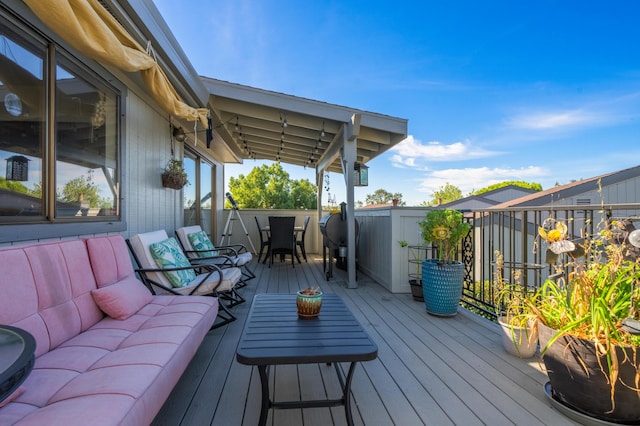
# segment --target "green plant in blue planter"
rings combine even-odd
[[[437,259],[443,263],[453,263],[456,251],[462,239],[469,233],[471,228],[470,224],[463,221],[463,214],[457,210],[451,209],[437,209],[427,212],[425,219],[418,223],[422,231],[422,237],[426,244],[431,243],[435,245],[437,252]]]
[[[437,259],[427,259],[422,262],[422,277],[423,295],[426,309],[428,313],[441,316],[451,316],[456,315],[462,291],[464,272],[464,265],[460,262],[454,260],[456,251],[462,240],[470,231],[471,225],[463,221],[463,215],[459,211],[451,209],[438,209],[427,212],[425,219],[418,223],[422,231],[422,236],[426,245],[433,244],[436,249]]]

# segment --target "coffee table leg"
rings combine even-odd
[[[262,426],[266,425],[268,411],[270,407],[269,388],[268,381],[268,377],[267,370],[268,366],[264,365],[259,365],[258,370],[261,382],[261,392],[262,396],[261,401],[261,409],[259,421],[259,426]]]

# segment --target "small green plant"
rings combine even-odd
[[[530,334],[534,333],[536,325],[536,314],[531,308],[531,300],[534,294],[526,287],[520,283],[522,270],[512,270],[511,275],[512,281],[504,282],[504,259],[502,253],[496,250],[494,254],[496,259],[495,266],[494,304],[496,312],[496,316],[503,319],[504,323],[512,327],[522,328],[526,330],[525,338],[529,339]],[[512,330],[512,339],[516,343],[522,343],[517,341],[514,331]]]
[[[418,223],[422,231],[422,237],[426,245],[432,243],[436,246],[438,262],[449,264],[453,263],[456,251],[461,241],[469,232],[471,228],[470,224],[463,221],[463,216],[461,212],[453,209],[435,209],[427,212],[425,219]]]

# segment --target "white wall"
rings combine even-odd
[[[358,261],[360,270],[393,293],[410,293],[410,287],[408,274],[413,265],[409,266],[409,248],[400,246],[399,241],[404,240],[410,245],[423,245],[420,229],[418,222],[424,219],[426,212],[429,208],[411,207],[385,207],[373,209],[362,209],[356,210],[355,215],[360,225],[360,239],[358,247],[359,256]]]

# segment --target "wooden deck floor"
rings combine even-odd
[[[422,303],[413,301],[410,294],[393,294],[361,274],[358,289],[346,289],[344,271],[334,269],[334,278],[326,282],[321,260],[310,258],[307,264],[276,263],[272,268],[252,263],[257,275],[241,292],[248,302],[233,308],[239,320],[210,332],[170,397],[156,418],[154,425],[257,425],[259,413],[260,388],[257,369],[235,362],[235,351],[253,295],[266,292],[292,293],[308,286],[320,286],[324,292],[335,292],[342,297],[379,347],[378,359],[358,365],[352,387],[354,420],[357,425],[558,425],[577,425],[552,407],[545,396],[543,385],[547,380],[536,358],[521,360],[503,352],[496,326],[465,311],[452,318],[441,318],[428,315]],[[275,400],[335,398],[340,397],[334,368],[323,364],[270,368],[271,388],[275,387]],[[343,407],[269,411],[268,425],[346,425]]]

